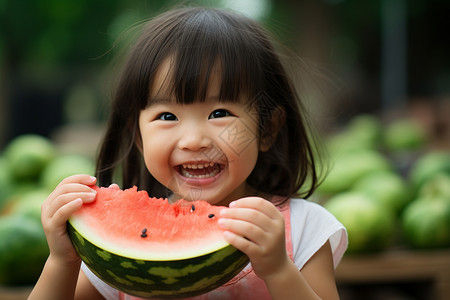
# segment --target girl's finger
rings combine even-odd
[[[48,198],[50,201],[60,195],[65,194],[81,192],[89,193],[90,192],[95,192],[93,193],[97,192],[91,188],[91,187],[84,184],[76,183],[65,183],[67,184],[62,184],[57,186],[49,196]]]
[[[83,203],[89,203],[95,200],[96,195],[95,191],[88,188],[88,192],[74,192],[62,194],[57,196],[53,199],[44,202],[41,209],[42,211],[42,217],[46,218],[50,218],[63,206],[79,198]]]
[[[70,216],[83,205],[83,201],[79,198],[77,198],[58,208],[53,215],[49,216],[42,215],[42,224],[43,228],[48,240],[54,240],[51,236],[60,236],[66,233],[66,223]]]
[[[92,185],[96,183],[96,178],[93,176],[86,174],[78,174],[74,175],[67,177],[61,181],[59,185],[63,184],[72,183],[79,183],[88,185]]]
[[[119,185],[115,184],[117,183],[113,183],[108,187],[111,188],[119,190],[120,189]]]
[[[82,183],[75,182],[75,183],[70,182],[62,184],[64,182],[61,182],[53,191],[48,197],[48,201],[53,201],[53,199],[59,196],[59,195],[73,193],[81,192],[88,193],[93,193],[97,192],[94,190],[89,186]]]
[[[221,211],[220,215],[222,218],[240,220],[248,222],[253,224],[266,230],[270,229],[269,227],[273,219],[268,216],[260,211],[252,208],[228,208],[230,209],[225,209]]]
[[[83,204],[83,200],[79,198],[75,199],[62,206],[58,209],[52,217],[52,223],[59,224],[65,224],[71,215],[80,208]]]
[[[232,219],[225,219],[221,218],[218,222],[220,226],[226,230],[231,232],[239,236],[241,236],[253,242],[253,243],[260,244],[264,241],[266,236],[266,232],[262,228],[255,225],[251,223],[245,221]]]
[[[257,252],[259,250],[259,246],[251,241],[250,241],[244,237],[238,235],[234,233],[229,231],[225,231],[224,233],[224,237],[227,242],[250,257],[252,257],[252,254]]]
[[[279,212],[277,208],[269,201],[265,199],[258,197],[245,197],[230,203],[230,208],[250,208],[259,211],[268,216],[271,216],[278,213]]]

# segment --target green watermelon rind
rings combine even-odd
[[[98,277],[111,286],[118,290],[134,296],[148,298],[154,297],[165,298],[175,298],[190,297],[206,293],[226,283],[239,273],[249,262],[248,257],[243,253],[229,244],[215,251],[190,258],[184,259],[163,261],[159,260],[143,260],[112,253],[96,245],[81,235],[70,222],[67,222],[68,232],[75,249],[89,269]]]

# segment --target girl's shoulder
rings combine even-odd
[[[306,214],[313,213],[325,215],[323,216],[326,217],[332,216],[323,206],[318,203],[314,202],[313,201],[300,198],[290,198],[289,201],[290,210],[296,213],[301,213]]]
[[[332,250],[334,265],[336,267],[341,259],[347,248],[348,242],[348,237],[345,227],[329,212],[325,208],[319,204],[305,199],[292,198],[289,202],[291,233],[295,260],[300,269],[307,260],[328,241],[329,241]]]
[[[311,213],[316,214],[320,214],[326,218],[330,218],[328,217],[334,218],[323,206],[315,202],[308,200],[300,198],[291,198],[287,199],[284,197],[277,196],[273,196],[270,200],[282,212],[287,210],[291,210],[291,218],[293,213],[298,216],[300,214],[307,215]]]

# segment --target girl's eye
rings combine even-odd
[[[209,119],[220,118],[221,118],[233,115],[227,110],[223,109],[218,109],[216,110],[215,110],[210,114]]]
[[[165,113],[161,113],[157,118],[157,119],[165,121],[176,121],[178,120],[176,116],[172,113],[168,112],[163,112]]]

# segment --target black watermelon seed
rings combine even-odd
[[[144,228],[142,231],[143,235],[144,234],[147,232],[147,228]]]
[[[142,233],[141,236],[143,238],[147,237],[147,234],[146,233]]]
[[[210,214],[209,213],[208,218],[212,218],[216,215],[213,214]]]
[[[195,205],[192,205],[191,208],[191,212],[194,212],[195,210]]]

